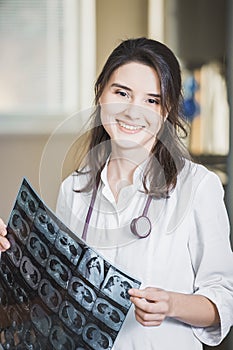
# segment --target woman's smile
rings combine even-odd
[[[116,120],[119,126],[120,130],[122,130],[124,132],[132,134],[140,132],[144,127],[145,126],[130,124],[126,122],[122,121],[121,121],[117,119]]]
[[[161,100],[160,81],[157,73],[153,68],[137,62],[130,62],[116,69],[111,76],[100,98],[101,114],[101,120],[104,127],[111,139],[118,147],[126,149],[127,147],[132,148],[132,143],[135,147],[136,153],[140,146],[150,152],[153,146],[156,141],[156,137],[160,129],[163,122],[163,118],[161,114]]]

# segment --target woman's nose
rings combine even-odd
[[[126,115],[132,119],[138,119],[142,118],[142,117],[145,113],[145,108],[144,108],[137,103],[135,102],[129,102],[126,109]]]

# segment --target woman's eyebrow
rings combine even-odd
[[[110,87],[115,87],[119,88],[132,92],[132,89],[124,85],[118,83],[114,83],[110,85],[112,86]],[[148,96],[157,98],[161,98],[161,94],[151,93],[147,93]]]
[[[150,93],[146,94],[151,97],[161,98],[161,94]]]
[[[132,91],[133,90],[128,87],[121,84],[115,83],[114,83],[110,85],[112,86],[110,87],[115,87],[124,89],[128,91]]]

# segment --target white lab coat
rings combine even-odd
[[[174,319],[167,318],[159,327],[143,327],[135,319],[133,306],[131,307],[114,344],[113,350],[153,350],[169,350],[173,349],[186,350],[197,350],[202,349],[202,343],[214,346],[220,343],[228,332],[233,322],[233,257],[229,240],[229,223],[223,200],[223,188],[217,175],[202,166],[186,161],[186,165],[179,175],[177,184],[168,199],[152,200],[148,214],[152,224],[152,231],[149,237],[144,239],[138,239],[131,233],[129,225],[132,219],[142,214],[146,200],[146,195],[140,192],[142,171],[139,166],[135,171],[133,184],[122,189],[116,204],[107,181],[107,165],[103,170],[101,176],[102,180],[98,192],[88,230],[87,242],[109,261],[130,275],[139,279],[142,283],[141,288],[148,286],[153,286],[167,290],[184,293],[204,295],[216,304],[221,318],[221,327],[202,328],[192,327]],[[72,189],[80,189],[86,180],[86,175],[75,176],[70,175],[61,185],[57,203],[57,214],[77,235],[81,237],[84,223],[91,197],[91,193],[76,193]]]

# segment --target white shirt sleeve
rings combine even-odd
[[[229,236],[229,222],[223,198],[224,192],[219,178],[214,173],[209,172],[200,183],[195,193],[193,218],[195,223],[195,231],[190,235],[189,246],[192,263],[195,275],[194,289],[196,294],[203,295],[212,301],[217,307],[220,317],[221,322],[220,326],[201,328],[193,327],[193,331],[199,340],[208,345],[213,346],[218,345],[228,333],[233,323],[233,254],[231,248]]]

